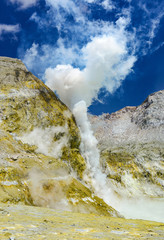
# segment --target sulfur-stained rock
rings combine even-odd
[[[114,209],[105,204],[103,200],[95,196],[91,192],[87,187],[83,185],[82,179],[86,166],[85,161],[81,155],[79,150],[80,140],[79,130],[76,125],[75,119],[70,111],[43,82],[30,73],[25,66],[20,60],[2,57],[0,59],[0,202],[7,203],[23,204],[49,207],[57,209],[65,209],[74,212],[79,212],[96,213],[101,215],[116,216],[120,216]]]
[[[84,166],[80,169],[85,170],[85,161],[81,157],[78,150],[79,149],[80,139],[79,131],[72,115],[68,108],[60,101],[50,89],[41,81],[29,72],[21,61],[17,59],[13,59],[2,57],[0,61],[0,128],[11,134],[16,138],[19,138],[30,144],[37,145],[42,145],[39,149],[40,152],[45,153],[45,152],[54,157],[62,156],[63,151],[62,148],[68,149],[72,149],[77,158],[75,159],[80,159],[79,165]],[[47,145],[47,150],[43,149],[48,137],[52,144]],[[71,154],[69,163],[73,169],[74,166],[73,161],[71,161]],[[30,135],[31,131],[34,135]],[[69,160],[65,157],[65,161]]]
[[[7,205],[0,203],[0,239],[7,240],[11,239],[20,240],[34,240],[53,239],[57,240],[64,239],[70,240],[74,239],[83,240],[89,240],[100,239],[107,240],[111,239],[115,240],[126,239],[132,239],[134,240],[139,239],[162,240],[164,233],[164,224],[150,221],[136,220],[108,217],[91,214],[76,213],[72,213],[65,211],[36,207],[26,206],[18,206],[10,204]]]
[[[162,212],[164,211],[164,131],[164,90],[150,95],[139,107],[126,107],[112,114],[104,114],[100,116],[89,116],[94,133],[98,141],[98,146],[100,153],[102,171],[104,171],[108,178],[108,183],[113,194],[113,200],[110,204],[126,217],[149,219],[164,221]]]
[[[160,91],[150,95],[139,107],[126,107],[115,113],[109,114],[104,114],[101,116],[90,116],[95,135],[99,143],[99,148],[101,152],[101,163],[108,177],[115,186],[114,191],[121,195],[125,193],[129,197],[137,197],[142,196],[157,197],[164,198],[164,193],[163,189],[164,185],[164,112],[164,91]]]
[[[109,206],[101,199],[96,196],[85,186],[81,182],[74,178],[69,175],[60,176],[52,178],[47,178],[39,172],[32,175],[28,181],[28,183],[30,194],[34,200],[34,205],[45,207],[48,207],[56,209],[61,209],[73,212],[92,213],[100,215],[109,216],[121,217],[116,210]],[[35,184],[33,181],[35,179]],[[36,178],[37,173],[37,180]]]

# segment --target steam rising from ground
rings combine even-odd
[[[110,203],[112,193],[107,185],[106,175],[101,172],[99,160],[100,156],[97,147],[97,142],[91,130],[90,124],[87,117],[87,107],[90,106],[93,100],[98,98],[98,93],[104,87],[109,93],[113,93],[121,84],[124,79],[132,70],[133,65],[136,60],[133,51],[135,48],[135,44],[131,47],[131,43],[134,42],[134,37],[133,33],[129,33],[126,29],[129,23],[129,19],[128,14],[123,14],[127,17],[120,17],[114,24],[103,21],[86,21],[86,15],[71,1],[65,1],[62,5],[58,0],[55,4],[51,1],[48,1],[57,11],[58,18],[57,23],[60,30],[62,26],[73,33],[74,31],[78,30],[79,34],[79,38],[85,39],[86,43],[81,49],[78,42],[77,47],[78,53],[77,53],[75,44],[74,49],[70,48],[69,43],[67,48],[60,48],[61,52],[64,50],[65,55],[72,53],[72,56],[68,62],[74,63],[74,64],[59,64],[54,68],[47,68],[45,74],[46,84],[54,91],[58,94],[60,98],[73,112],[81,132],[82,141],[81,144],[81,153],[85,159],[87,164],[87,170],[84,177],[85,181],[91,184],[97,195],[103,198],[108,203]],[[75,25],[70,29],[69,25],[64,25],[63,21],[70,12],[70,6],[75,20],[79,23],[79,28]],[[30,54],[35,57],[38,53],[37,46],[35,44]],[[33,19],[38,22],[39,18],[33,14]],[[64,15],[61,14],[60,7],[65,9]],[[103,1],[103,6],[108,7],[107,1]],[[90,33],[92,37],[88,37],[88,33]],[[62,15],[65,18],[61,18]],[[78,61],[75,63],[75,59]]]
[[[136,200],[127,198],[129,189],[132,186],[122,189],[124,198],[119,199],[114,193],[114,187],[107,179],[106,174],[102,172],[100,165],[100,154],[97,145],[97,141],[93,134],[87,115],[87,108],[92,103],[93,99],[97,99],[100,88],[105,88],[108,92],[113,93],[121,84],[124,79],[130,72],[136,59],[134,55],[129,51],[127,34],[125,28],[116,26],[114,30],[113,30],[111,35],[103,35],[92,39],[82,50],[83,63],[85,61],[85,67],[81,69],[79,68],[75,68],[70,65],[57,65],[55,69],[48,68],[45,73],[46,83],[51,89],[57,92],[63,102],[72,110],[81,133],[81,145],[80,147],[82,156],[86,159],[87,169],[84,174],[83,179],[93,190],[95,194],[102,198],[105,202],[113,207],[126,217],[129,218],[141,218],[149,220],[163,221],[161,214],[162,203],[158,205],[158,201],[151,201],[153,200],[143,198],[141,194],[137,196],[141,199],[137,201]],[[129,183],[129,179],[127,176],[126,182]],[[141,211],[136,210],[136,205]],[[133,186],[135,191],[137,186]],[[153,206],[153,211],[149,211]],[[160,208],[156,207],[157,204]],[[120,18],[120,24],[122,21]]]
[[[127,198],[127,197],[119,199],[117,198],[115,198],[115,202],[113,202],[114,207],[125,217],[131,219],[142,219],[147,220],[160,222],[164,222],[164,218],[163,214],[164,210],[164,199],[161,198],[153,199],[146,197],[140,196],[137,198]]]
[[[55,69],[48,68],[45,73],[46,83],[52,90],[56,91],[62,101],[72,110],[80,129],[82,141],[81,144],[81,153],[85,159],[87,164],[87,170],[84,176],[84,180],[92,186],[96,194],[109,204],[111,201],[112,194],[108,185],[107,184],[106,175],[102,173],[99,162],[100,156],[99,151],[97,148],[97,141],[93,134],[87,115],[87,107],[91,105],[93,99],[97,98],[100,89],[104,87],[108,92],[113,93],[120,85],[122,81],[128,74],[131,70],[136,59],[129,51],[127,47],[128,41],[123,19],[121,17],[117,23],[111,34],[93,38],[82,50],[83,63],[85,62],[85,67],[81,70],[70,65],[57,65]],[[117,27],[119,22],[121,27]]]
[[[111,192],[109,188],[107,186],[106,179],[106,175],[101,172],[100,163],[99,161],[100,155],[99,151],[97,147],[97,141],[92,132],[90,123],[88,120],[87,113],[87,109],[85,101],[81,101],[74,105],[73,113],[76,119],[78,125],[80,129],[81,135],[82,140],[80,148],[81,148],[81,152],[86,161],[87,166],[87,170],[84,175],[83,178],[86,183],[90,183],[93,188],[93,189],[98,196],[102,197],[105,202],[109,204],[109,199]]]
[[[69,210],[68,201],[65,194],[62,189],[61,186],[59,179],[57,177],[56,181],[51,179],[46,178],[44,174],[39,171],[35,169],[33,169],[29,174],[29,182],[28,184],[30,192],[31,195],[35,205],[39,206],[48,207],[52,208],[57,209]],[[67,184],[69,184],[70,180],[70,179],[67,178]]]
[[[29,143],[28,144],[37,146],[37,152],[39,152],[43,154],[52,156],[56,158],[59,158],[62,154],[62,148],[68,144],[68,128],[66,125],[65,127],[61,126],[56,126],[58,127],[51,127],[43,129],[41,128],[36,128],[32,131],[29,133],[24,134],[20,139],[25,143]],[[55,141],[54,142],[54,137],[57,137],[57,140]],[[60,137],[58,140],[58,137],[60,133]],[[62,133],[62,137],[61,135]]]

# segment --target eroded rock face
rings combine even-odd
[[[101,116],[90,116],[90,118],[95,135],[98,140],[101,153],[101,163],[107,175],[113,189],[113,190],[117,195],[125,197],[138,197],[138,198],[146,196],[153,197],[164,197],[163,186],[164,188],[164,112],[164,90],[150,95],[139,107],[126,107],[115,113],[109,114],[104,114]]]
[[[80,139],[80,135],[73,116],[70,111],[43,82],[30,73],[20,60],[1,57],[0,60],[0,202],[9,203],[24,203],[24,204],[41,206],[80,212],[91,212],[106,215],[111,215],[118,216],[117,212],[112,208],[107,205],[100,199],[93,195],[89,189],[82,184],[81,180],[86,166],[85,162],[79,151]]]

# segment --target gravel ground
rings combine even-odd
[[[111,239],[153,239],[157,240],[160,239],[164,239],[164,224],[162,223],[148,221],[138,220],[126,220],[128,219],[99,216],[91,214],[74,213],[61,211],[57,211],[52,209],[19,205],[0,204],[0,240],[16,240],[20,239],[41,240],[49,240],[53,239],[58,240],[70,240],[74,239],[79,240],[84,239],[88,240],[95,239],[104,239],[102,240]]]

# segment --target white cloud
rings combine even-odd
[[[65,47],[63,40],[59,38],[55,46],[50,45],[46,44],[39,46],[39,44],[33,43],[31,47],[28,49],[26,51],[23,58],[23,61],[29,69],[34,71],[39,72],[42,74],[44,73],[45,69],[51,66],[55,67],[58,64],[72,64],[75,62],[80,64],[81,59],[79,55],[80,50],[79,49],[75,44],[71,47]]]
[[[96,0],[83,0],[88,3],[92,3],[96,2]]]
[[[19,24],[13,25],[4,24],[0,24],[0,37],[5,34],[9,33],[14,34],[19,32],[20,30],[20,25]]]
[[[30,49],[27,49],[26,53],[24,57],[24,62],[31,70],[34,60],[35,62],[35,59],[38,55],[38,46],[40,45],[33,43]]]
[[[113,0],[105,0],[101,1],[97,0],[84,0],[84,2],[86,2],[90,4],[97,4],[102,7],[106,10],[111,10],[115,8],[115,4],[111,1]]]
[[[111,0],[105,0],[101,3],[104,8],[104,9],[109,10],[111,10],[115,8],[115,6]]]
[[[46,28],[57,27],[59,35],[59,38],[56,44],[48,44],[44,44],[36,47],[38,52],[36,58],[31,53],[35,45],[32,45],[31,48],[26,50],[23,60],[29,69],[35,72],[40,69],[44,70],[48,67],[54,67],[59,64],[64,65],[68,65],[68,64],[77,66],[81,69],[85,67],[85,62],[83,57],[82,48],[88,43],[92,41],[92,38],[112,34],[119,34],[118,27],[117,25],[117,31],[113,22],[106,21],[100,20],[89,20],[88,15],[90,11],[88,4],[85,0],[85,2],[81,1],[77,4],[76,1],[69,0],[57,1],[50,0],[46,0],[46,2],[50,8],[44,18],[39,16],[35,13],[31,16],[31,20],[35,21],[38,25],[41,30]],[[126,27],[129,23],[130,19],[126,11],[126,18],[122,17],[117,23],[122,29]],[[75,22],[68,22],[68,16],[73,16]],[[128,37],[130,42],[131,37],[129,33]],[[98,6],[100,3],[98,0]],[[60,37],[64,35],[64,38]]]
[[[61,24],[64,20],[65,22],[65,18],[62,18],[63,15],[65,15],[69,14],[73,16],[75,21],[78,22],[84,22],[85,20],[80,8],[77,5],[73,0],[54,0],[45,0],[47,4],[48,5],[52,7],[55,11],[56,15],[56,19],[58,19],[58,23],[60,22]],[[61,9],[65,10],[64,11],[61,15]]]
[[[164,12],[161,12],[157,17],[151,20],[151,27],[149,33],[150,40],[153,40],[155,38],[156,34],[156,33],[158,30],[160,23],[161,20],[164,15]]]
[[[144,3],[141,1],[138,2],[139,7],[143,12],[144,20],[144,24],[140,26],[140,27],[138,30],[138,34],[140,37],[142,42],[143,48],[143,54],[147,54],[148,49],[149,50],[152,52],[150,49],[150,48],[152,45],[153,41],[155,38],[158,32],[162,18],[164,17],[164,4],[163,2],[159,3],[155,1],[148,7],[148,3],[146,2]],[[144,39],[147,38],[147,41],[144,42],[144,44],[142,39],[146,40]]]
[[[57,1],[50,0],[46,0],[46,4],[50,7],[50,11],[49,9],[48,14],[45,18],[41,18],[35,13],[31,19],[35,21],[39,24],[40,27],[48,27],[47,23],[51,25],[52,26],[56,26],[59,32],[64,32],[65,34],[65,39],[67,39],[67,35],[71,33],[72,41],[77,41],[90,40],[91,37],[94,36],[101,34],[106,33],[106,31],[109,31],[109,27],[111,24],[111,22],[100,20],[89,20],[88,17],[92,8],[90,8],[87,2],[82,0],[77,3],[75,2],[77,1],[67,0],[62,0],[64,1],[56,0]],[[68,16],[73,17],[73,18],[75,22],[71,22],[71,24],[68,20]],[[100,4],[98,0],[98,5],[102,5],[103,3]],[[78,39],[77,37],[78,34]]]
[[[39,0],[8,0],[10,3],[19,5],[20,8],[18,9],[26,9],[30,7],[35,6]]]

